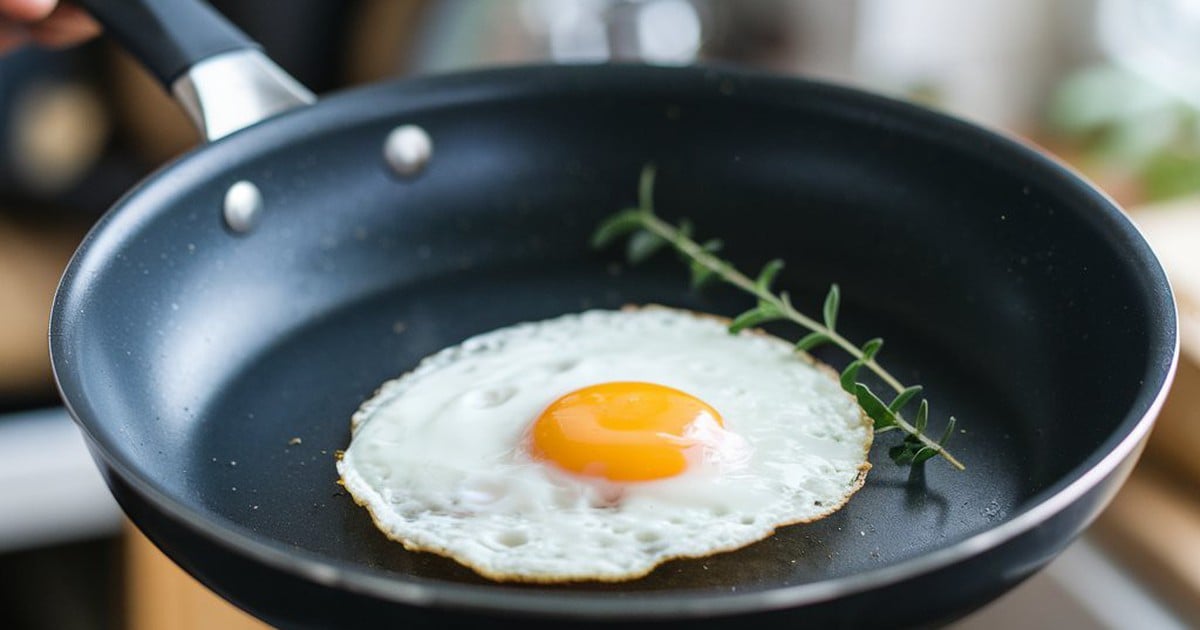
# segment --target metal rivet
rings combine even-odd
[[[425,130],[415,125],[402,125],[392,130],[386,138],[383,149],[385,159],[393,171],[402,176],[413,176],[422,171],[432,156],[433,148],[432,140]]]
[[[250,231],[257,223],[262,213],[264,204],[262,196],[257,186],[248,181],[243,180],[235,183],[225,193],[223,209],[225,222],[232,231],[239,233],[245,233]]]

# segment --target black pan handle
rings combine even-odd
[[[137,57],[179,101],[206,139],[211,141],[294,107],[312,103],[316,97],[261,53],[260,46],[206,3],[199,0],[76,0],[105,26],[108,33]]]
[[[195,64],[213,56],[230,51],[259,48],[258,44],[205,3],[193,0],[76,0],[105,26],[107,33],[116,39],[156,76],[163,85],[169,88],[176,79]]]

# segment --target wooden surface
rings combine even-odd
[[[125,540],[126,574],[127,578],[126,609],[129,630],[262,630],[269,627],[229,604],[197,582],[164,555],[147,539],[127,522]]]
[[[1131,214],[1158,255],[1172,283],[1180,314],[1181,355],[1175,380],[1138,469],[1093,528],[1108,549],[1137,572],[1142,579],[1200,626],[1200,198],[1190,198],[1164,205],[1137,208]]]
[[[1165,204],[1138,208],[1131,213],[1158,256],[1167,272],[1175,293],[1180,319],[1181,355],[1175,382],[1148,446],[1146,459],[1158,461],[1184,475],[1200,487],[1200,196]]]
[[[1156,594],[1165,599],[1183,616],[1200,628],[1200,501],[1195,484],[1161,469],[1150,462],[1139,466],[1130,479],[1092,529],[1095,536],[1107,550],[1132,569]]]
[[[50,309],[59,278],[83,230],[78,227],[41,227],[7,218],[0,208],[0,398],[32,398],[52,395],[53,385],[48,352],[48,329]]]

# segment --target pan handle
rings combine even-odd
[[[263,54],[258,44],[233,25],[206,3],[199,0],[76,0],[105,26],[108,32],[146,66],[183,107],[206,140],[212,141],[291,108],[315,102],[315,96]]]

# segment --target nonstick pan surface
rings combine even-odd
[[[1046,563],[1094,517],[1132,466],[1171,376],[1176,349],[1174,308],[1162,270],[1134,228],[1103,195],[1035,151],[961,122],[904,104],[822,84],[714,70],[610,66],[518,69],[408,81],[345,93],[245,130],[187,155],[128,194],[93,230],[70,265],[54,307],[51,343],[60,388],[118,498],[133,518],[171,557],[221,594],[278,625],[325,626],[379,621],[436,623],[476,616],[537,622],[586,621],[726,622],[732,614],[765,621],[905,624],[947,620],[992,598]],[[348,444],[350,414],[381,382],[409,370],[424,356],[476,333],[569,312],[652,302],[728,315],[744,310],[747,298],[727,290],[689,291],[685,267],[669,256],[635,269],[587,247],[588,235],[604,216],[635,201],[638,172],[649,161],[658,165],[657,207],[664,218],[690,217],[702,236],[721,236],[729,258],[750,270],[777,256],[789,263],[778,281],[804,309],[815,310],[830,281],[842,285],[844,331],[850,339],[886,338],[882,357],[902,380],[925,384],[938,429],[949,413],[961,421],[952,448],[968,468],[961,473],[935,459],[913,475],[885,457],[895,434],[878,436],[866,485],[843,509],[818,523],[791,527],[740,551],[665,564],[644,579],[609,585],[528,586],[492,583],[448,560],[390,543],[336,483],[335,452]],[[396,177],[380,153],[386,134],[401,123],[421,125],[435,142],[432,160],[416,178]],[[261,189],[265,211],[253,231],[235,234],[221,220],[225,190],[244,179]],[[816,355],[840,368],[845,357],[821,349]]]

